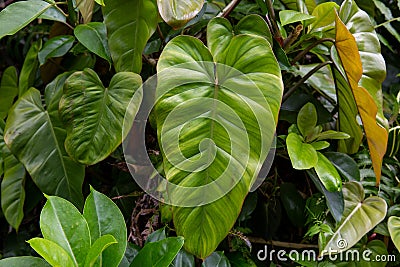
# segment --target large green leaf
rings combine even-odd
[[[41,238],[31,238],[28,242],[35,251],[41,256],[49,263],[53,266],[78,267],[78,264],[73,261],[71,257],[66,250],[53,241]]]
[[[173,0],[157,0],[158,9],[160,14],[164,21],[174,28],[177,29],[183,26],[190,20],[196,16],[202,8],[205,0],[179,0],[181,1]]]
[[[91,236],[88,225],[84,217],[74,205],[66,200],[55,196],[47,196],[48,200],[42,210],[40,217],[40,226],[43,236],[46,241],[50,241],[54,243],[65,251],[72,261],[73,266],[84,266],[86,256],[91,246]]]
[[[47,103],[50,108],[46,111],[43,107],[40,92],[33,87],[18,100],[10,111],[6,125],[4,138],[6,143],[12,152],[21,162],[25,167],[38,187],[45,193],[65,197],[79,206],[83,206],[83,197],[81,191],[84,175],[84,167],[73,161],[67,154],[64,148],[65,132],[58,118],[58,112],[55,106]],[[52,97],[46,97],[46,101],[50,101]]]
[[[27,1],[21,1],[11,4],[4,9],[0,13],[0,24],[2,25],[0,29],[0,39],[7,35],[12,35],[16,33],[42,14],[54,5],[46,1],[38,0],[29,0]]]
[[[74,29],[74,34],[81,44],[82,44],[90,51],[101,57],[111,63],[111,57],[107,41],[107,36],[106,27],[104,23],[98,22],[93,22],[79,25]]]
[[[388,229],[392,240],[398,250],[400,251],[400,218],[395,216],[391,216],[388,220]]]
[[[92,244],[99,238],[106,235],[112,235],[118,243],[111,246],[105,249],[100,257],[103,266],[110,266],[108,267],[118,266],[122,259],[127,245],[127,232],[124,218],[118,207],[106,196],[92,189],[91,193],[86,200],[84,208],[83,214],[89,226]],[[98,263],[92,266],[100,266]]]
[[[18,78],[16,69],[13,65],[5,69],[2,75],[0,87],[0,119],[4,119],[7,115],[9,110],[14,102],[15,97],[18,95]]]
[[[343,185],[343,192],[345,200],[345,207],[341,221],[338,225],[333,235],[329,237],[328,241],[324,247],[320,247],[320,255],[326,255],[330,253],[335,254],[351,248],[367,233],[371,230],[380,222],[385,218],[387,209],[387,203],[381,198],[376,196],[372,196],[365,199],[364,189],[359,182],[349,182]]]
[[[155,107],[158,135],[162,148],[166,177],[171,183],[177,185],[174,193],[169,187],[165,198],[177,207],[173,207],[174,224],[178,235],[185,237],[185,246],[186,250],[203,259],[212,253],[233,225],[240,212],[242,204],[267,155],[275,130],[283,89],[280,70],[269,43],[265,38],[255,35],[242,34],[233,36],[231,32],[223,30],[232,28],[227,20],[218,18],[210,22],[207,34],[209,50],[197,39],[187,36],[179,36],[169,42],[165,48],[158,63],[158,77],[160,82],[156,90],[161,97]],[[217,35],[210,27],[223,29]]]
[[[0,267],[9,267],[11,266],[16,267],[48,267],[50,266],[46,261],[42,259],[37,257],[27,256],[23,256],[19,257],[13,257],[7,258],[0,260]]]
[[[169,266],[172,262],[182,247],[185,240],[181,237],[170,237],[159,241],[146,244],[143,248],[134,259],[129,267],[138,267],[147,266],[160,267]]]
[[[381,85],[386,75],[384,60],[380,52],[380,48],[378,39],[367,14],[359,9],[351,0],[348,0],[343,3],[340,13],[349,26],[350,30],[346,28],[344,23],[337,15],[336,22],[336,40],[335,45],[358,109],[359,114],[363,123],[364,129],[367,139],[377,183],[379,185],[383,156],[385,155],[388,137],[388,131],[382,126],[387,126],[387,122],[383,115],[382,108]],[[353,12],[355,21],[352,21],[347,12]],[[352,34],[353,31],[356,37],[360,35],[364,37],[356,39]],[[365,28],[359,29],[361,26]],[[377,119],[380,124],[377,124]]]
[[[142,66],[142,53],[148,40],[154,32],[157,26],[158,18],[157,5],[151,0],[106,0],[103,10],[104,21],[107,28],[108,42],[115,68],[117,72],[126,71],[140,73]]]
[[[61,118],[66,125],[67,135],[65,142],[65,148],[69,155],[77,161],[83,164],[90,165],[94,164],[108,157],[122,142],[122,130],[123,120],[130,100],[136,90],[141,84],[141,77],[134,73],[125,72],[117,73],[111,80],[108,88],[105,88],[97,74],[92,69],[85,69],[84,71],[76,72],[67,78],[64,87],[64,93],[59,105]]]
[[[14,228],[18,231],[20,225],[24,216],[23,208],[25,200],[25,178],[26,172],[24,167],[14,156],[5,144],[3,137],[3,130],[0,126],[0,156],[4,161],[4,176],[1,182],[1,207],[4,215],[8,223]]]

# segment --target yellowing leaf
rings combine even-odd
[[[378,111],[376,103],[368,91],[364,87],[359,86],[359,82],[362,76],[363,68],[360,56],[355,38],[346,27],[339,17],[336,14],[336,47],[355,100],[357,105],[358,111],[364,126],[364,130],[367,138],[369,148],[374,170],[377,180],[377,184],[379,184],[381,173],[382,160],[386,150],[388,135],[387,130],[377,124],[376,116]]]

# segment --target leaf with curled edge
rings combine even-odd
[[[204,4],[204,0],[171,0],[157,0],[158,9],[161,16],[165,22],[175,29],[177,29],[185,25],[188,21],[192,19],[199,13],[202,8]]]
[[[365,199],[365,194],[362,185],[358,182],[349,182],[343,185],[343,193],[345,201],[345,207],[340,224],[339,222],[333,235],[329,237],[328,241],[324,247],[320,247],[320,255],[336,254],[347,250],[354,246],[361,238],[371,230],[385,218],[387,209],[387,205],[384,199],[376,196],[372,196]]]
[[[338,54],[357,106],[364,128],[367,139],[377,184],[379,184],[381,175],[382,161],[385,154],[388,138],[388,134],[387,130],[378,124],[377,121],[378,107],[374,98],[371,94],[371,90],[366,90],[362,85],[372,85],[368,82],[362,82],[364,73],[368,73],[368,68],[363,70],[363,66],[367,66],[365,62],[363,65],[358,49],[356,39],[346,27],[346,26],[337,15],[336,20],[336,40],[335,44]],[[364,77],[364,81],[366,79],[370,81],[372,79]],[[377,63],[379,67],[379,61]]]

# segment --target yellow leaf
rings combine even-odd
[[[336,15],[336,41],[335,45],[342,63],[358,109],[359,114],[363,123],[364,129],[368,144],[374,170],[377,179],[375,183],[379,184],[381,175],[382,161],[386,151],[388,136],[387,130],[377,124],[376,116],[378,111],[376,103],[368,91],[364,87],[359,86],[359,82],[362,76],[363,71],[362,64],[356,41],[354,37],[346,27],[337,14]]]

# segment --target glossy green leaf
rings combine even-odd
[[[122,259],[127,245],[127,232],[124,218],[121,212],[114,202],[103,194],[92,189],[92,190],[85,203],[83,214],[89,226],[92,244],[99,238],[106,235],[112,235],[118,243],[109,247],[102,252],[101,261],[104,266],[110,266],[108,267],[118,266]],[[99,266],[98,263],[92,266]]]
[[[346,154],[338,152],[326,152],[328,153],[324,153],[324,154],[331,162],[336,168],[341,175],[345,178],[350,181],[360,181],[360,172],[357,164],[354,159],[349,156]]]
[[[87,254],[85,261],[85,267],[90,267],[95,266],[96,261],[101,255],[104,250],[108,247],[114,244],[118,243],[115,238],[111,235],[103,235],[94,242],[91,247],[88,253]]]
[[[329,237],[328,241],[324,247],[320,247],[320,255],[327,255],[329,251],[334,254],[339,253],[348,249],[355,245],[362,237],[376,226],[380,222],[385,218],[387,209],[387,203],[381,198],[376,196],[372,196],[365,199],[364,189],[359,182],[349,182],[343,185],[343,191],[345,202],[345,207],[341,221],[336,228],[333,235]]]
[[[327,130],[317,135],[317,139],[315,140],[321,140],[334,139],[338,140],[343,139],[347,139],[351,136],[345,133],[335,131],[331,130]]]
[[[272,35],[268,26],[265,21],[261,16],[253,14],[250,15],[246,16],[238,22],[238,23],[234,28],[235,35],[236,34],[251,34],[263,37],[268,40],[272,47],[273,41]]]
[[[65,250],[55,242],[41,238],[33,238],[27,241],[35,251],[47,261],[50,265],[55,266],[76,267],[79,265],[74,262],[66,250]]]
[[[174,260],[171,265],[171,267],[195,267],[195,263],[194,256],[182,248],[176,256]]]
[[[117,72],[127,71],[131,72],[140,73],[142,66],[142,53],[148,40],[155,31],[158,21],[158,14],[155,2],[148,0],[134,0],[130,1],[124,0],[106,0],[103,9],[104,22],[107,28],[108,43],[115,68]]]
[[[5,144],[3,137],[3,130],[0,126],[0,156],[4,161],[4,176],[1,182],[1,207],[4,215],[8,223],[14,228],[18,231],[20,225],[24,216],[24,210],[23,210],[25,199],[25,180],[26,172],[24,167],[14,156]]]
[[[317,116],[317,112],[315,106],[311,103],[307,103],[307,104],[303,106],[300,110],[298,114],[297,121],[297,126],[301,134],[305,137],[309,135],[313,130],[316,127],[318,118]]]
[[[37,0],[30,0],[26,1],[21,1],[13,3],[9,5],[4,9],[0,13],[0,23],[2,26],[0,29],[0,39],[7,35],[13,35],[23,28],[47,10],[53,6],[52,4],[45,1]]]
[[[83,266],[87,254],[91,246],[91,234],[87,223],[85,219],[79,211],[73,204],[62,198],[54,196],[48,196],[47,201],[41,212],[40,219],[40,227],[44,238],[55,243],[63,249],[71,259],[75,267],[76,266]]]
[[[385,63],[380,52],[380,47],[378,38],[371,23],[367,14],[358,8],[356,4],[351,0],[347,0],[342,4],[340,15],[344,22],[337,15],[336,22],[336,40],[335,45],[354,97],[364,128],[368,143],[370,153],[377,182],[379,184],[381,173],[382,160],[386,150],[388,135],[387,130],[383,127],[387,125],[387,121],[383,115],[382,106],[381,85],[386,75]],[[345,24],[350,25],[348,30]],[[359,38],[356,39],[353,34]],[[360,35],[364,37],[360,39]],[[361,32],[365,34],[358,34]]]
[[[7,258],[0,260],[0,267],[11,267],[9,266],[18,267],[50,267],[50,266],[46,261],[42,259],[37,257],[27,256],[22,256],[18,257],[13,257]]]
[[[326,141],[318,141],[316,142],[312,142],[311,144],[314,148],[316,150],[322,150],[329,147],[330,145],[330,143]]]
[[[230,267],[231,265],[228,259],[224,254],[223,252],[217,251],[218,252],[213,252],[211,255],[206,258],[202,264],[202,267]]]
[[[207,186],[220,175],[228,175],[222,177],[239,177],[237,184],[222,185],[229,192],[219,199],[206,205],[183,207],[173,207],[174,224],[178,235],[185,237],[185,249],[200,258],[205,258],[212,253],[227,234],[238,216],[245,197],[268,152],[261,142],[269,142],[275,127],[283,89],[280,70],[270,45],[264,37],[245,34],[233,36],[231,32],[224,30],[232,27],[226,19],[218,18],[210,21],[207,31],[209,50],[198,39],[187,36],[179,36],[170,41],[165,48],[158,63],[158,78],[162,74],[163,83],[159,83],[157,91],[162,92],[168,86],[179,84],[171,92],[171,98],[168,94],[157,102],[155,109],[159,141],[165,133],[181,136],[179,146],[168,144],[162,148],[164,158],[174,157],[180,148],[185,157],[196,159],[201,154],[210,156],[199,159],[213,159],[208,167],[192,173],[183,171],[168,160],[163,161],[166,177],[170,182],[186,188],[201,186]],[[204,194],[190,198],[175,194],[179,201],[194,201],[221,194],[221,189],[210,186],[211,190]],[[260,107],[271,109],[271,114],[265,114],[262,109],[252,109],[250,104],[245,102],[247,92],[254,92],[261,95],[256,101]],[[164,124],[166,118],[178,105],[184,105],[178,108],[183,114],[170,125]],[[211,139],[216,146],[205,146],[207,152],[199,154],[199,144],[206,138]],[[202,116],[204,107],[211,117],[231,122],[222,126]],[[182,132],[178,135],[180,126],[188,122],[198,131],[187,131],[188,127],[183,127]],[[216,98],[226,105],[210,107]],[[249,156],[242,150],[247,149],[245,136],[249,136],[248,143],[250,150]],[[227,168],[230,161],[234,162],[235,169]],[[226,106],[233,109],[235,113],[226,111]],[[198,220],[204,221],[201,225],[194,223]],[[255,92],[254,83],[261,92]],[[263,120],[257,121],[257,116],[263,116]],[[213,29],[221,29],[217,34]],[[236,146],[231,149],[231,142]],[[266,124],[260,127],[257,123]],[[198,161],[193,164],[204,164]],[[242,144],[238,148],[235,144]],[[245,166],[244,162],[250,162]]]
[[[181,237],[170,237],[159,241],[146,244],[134,259],[130,266],[131,267],[138,267],[147,266],[160,267],[169,266],[172,262],[179,251],[182,247],[184,243],[184,239]]]
[[[65,132],[58,118],[58,111],[50,109],[44,110],[42,104],[40,92],[36,89],[32,88],[19,99],[10,111],[7,121],[4,138],[7,145],[11,151],[21,162],[30,174],[35,183],[43,193],[57,195],[63,197],[73,202],[78,206],[82,206],[83,200],[81,189],[84,177],[84,167],[73,161],[67,154],[64,148]]]
[[[198,14],[202,8],[204,4],[204,0],[197,1],[195,0],[179,0],[181,1],[173,0],[157,0],[158,9],[161,16],[165,22],[175,29],[181,28],[183,26],[190,20],[194,18]]]
[[[41,50],[38,54],[38,57],[40,65],[43,65],[47,59],[54,57],[59,57],[63,56],[70,50],[73,45],[75,39],[73,36],[69,35],[60,35],[62,36],[57,36],[50,39],[46,42]]]
[[[76,3],[77,6],[81,14],[82,14],[83,22],[85,24],[90,22],[92,18],[94,5],[95,5],[95,0],[77,0]]]
[[[332,26],[333,28],[335,21],[335,10],[339,10],[339,6],[334,2],[328,2],[326,3],[322,3],[317,6],[312,12],[312,14],[315,18],[315,19],[310,25],[310,32],[314,32],[326,29],[327,27]]]
[[[329,209],[332,215],[336,222],[340,222],[341,220],[344,209],[344,201],[343,192],[341,191],[331,192],[326,189],[319,178],[318,177],[314,169],[306,171],[315,185],[318,190],[325,196],[327,201],[326,202]]]
[[[283,26],[296,22],[304,21],[314,19],[315,17],[311,15],[296,11],[292,10],[283,10],[279,12],[280,21],[282,26]]]
[[[148,235],[147,239],[146,240],[145,244],[152,242],[160,241],[161,240],[166,238],[165,227],[162,228],[157,230]]]
[[[34,86],[34,84],[37,72],[39,66],[38,55],[39,51],[41,50],[42,44],[41,40],[38,41],[33,43],[28,51],[27,56],[26,54],[25,59],[20,73],[19,80],[19,97],[21,97],[30,87]]]
[[[2,75],[0,86],[0,119],[5,119],[7,115],[9,110],[14,102],[15,97],[18,95],[18,77],[16,69],[13,65],[5,69]]]
[[[74,29],[74,33],[79,42],[85,46],[88,50],[92,52],[111,63],[111,57],[107,41],[107,34],[105,24],[100,22],[93,22],[79,25]]]
[[[397,249],[400,251],[400,217],[391,216],[388,220],[388,228],[390,235],[391,238]]]
[[[303,227],[305,222],[305,201],[297,190],[295,185],[291,183],[283,183],[280,187],[280,196],[283,205],[289,218],[293,225],[297,227]]]
[[[54,5],[53,5],[49,8],[38,17],[39,19],[43,19],[61,22],[62,23],[66,23],[67,18],[65,13],[63,13],[61,9],[59,9]]]
[[[292,163],[293,168],[300,170],[314,168],[318,161],[318,157],[317,152],[311,144],[303,143],[302,137],[295,133],[291,133],[287,136],[286,141],[289,156]]]
[[[141,77],[134,73],[123,72],[115,74],[110,82],[109,87],[105,88],[97,74],[92,69],[85,69],[84,71],[76,72],[67,78],[64,87],[64,93],[59,105],[61,118],[66,126],[67,136],[65,143],[65,148],[69,155],[77,161],[83,164],[90,165],[97,163],[109,156],[122,142],[122,127],[126,110],[131,98],[136,90],[141,84]]]
[[[342,183],[340,176],[338,172],[334,166],[322,153],[318,152],[317,151],[318,159],[317,163],[315,166],[315,170],[319,178],[326,189],[331,192],[339,191],[341,187]]]

